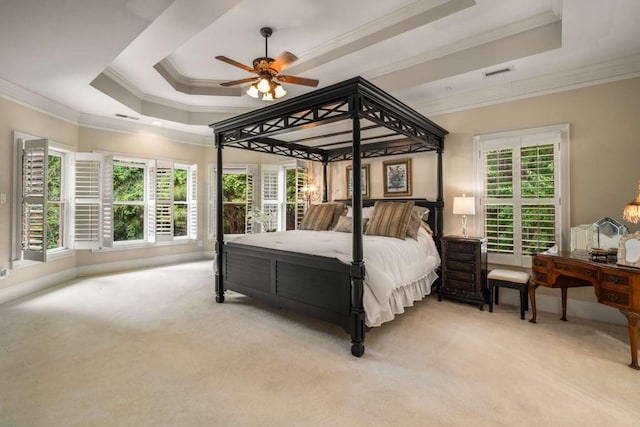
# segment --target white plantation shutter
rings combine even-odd
[[[296,171],[296,230],[301,222],[303,218],[306,211],[306,202],[304,199],[303,188],[307,181],[307,167],[297,166]]]
[[[267,225],[265,223],[263,231],[277,229],[280,222],[280,208],[282,200],[282,183],[280,167],[275,165],[262,165],[262,175],[261,179],[262,185],[262,210],[264,214],[268,215],[272,218]]]
[[[481,164],[479,171],[482,184],[480,201],[485,235],[488,240],[488,251],[491,257],[490,262],[526,266],[530,265],[530,256],[556,245],[561,245],[562,220],[568,220],[568,209],[561,206],[561,193],[568,191],[568,184],[561,185],[561,167],[569,168],[563,158],[567,158],[568,126],[561,125],[538,130],[519,131],[476,137],[476,146]]]
[[[23,258],[27,260],[46,262],[47,232],[47,187],[48,143],[46,139],[24,141],[24,146],[22,152],[22,215],[23,219],[22,226],[22,242]]]
[[[74,166],[72,174],[74,201],[73,209],[74,213],[74,249],[96,249],[113,246],[113,160],[112,156],[99,153],[74,153]]]
[[[194,240],[198,238],[198,228],[197,213],[198,209],[197,202],[197,165],[190,165],[188,171],[189,177],[187,198],[188,204],[188,220],[189,238]]]
[[[247,213],[252,211],[254,204],[254,193],[253,178],[253,174],[247,168],[246,177],[246,201],[245,199],[246,206],[245,208]],[[245,233],[249,234],[253,233],[253,226],[252,221],[246,220],[245,223]]]
[[[158,161],[156,166],[155,181],[155,185],[156,213],[155,217],[156,227],[156,237],[157,241],[162,241],[173,240],[173,185],[174,181],[173,170],[173,163]]]
[[[147,218],[147,241],[151,243],[156,243],[156,161],[149,161],[147,169],[147,182],[146,186],[147,204],[146,214]]]

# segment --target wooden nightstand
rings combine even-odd
[[[487,238],[454,236],[443,236],[442,241],[442,283],[437,292],[439,302],[445,297],[475,304],[482,310],[488,298],[486,282],[487,270]]]

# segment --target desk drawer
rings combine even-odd
[[[592,267],[575,263],[565,262],[558,260],[553,260],[551,264],[554,271],[561,273],[570,273],[573,277],[583,278],[587,280],[593,280],[597,279],[598,271],[597,267]]]
[[[598,297],[598,301],[606,305],[618,308],[630,308],[630,292],[628,292],[613,288],[607,286],[601,285]]]
[[[601,277],[600,281],[602,285],[607,286],[619,286],[627,288],[630,287],[631,279],[628,275],[622,274],[619,272],[613,272],[603,269],[602,268]]]

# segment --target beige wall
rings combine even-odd
[[[452,197],[463,193],[473,194],[472,136],[476,135],[564,123],[570,124],[570,201],[572,225],[591,223],[605,215],[621,220],[623,206],[635,197],[640,170],[637,164],[640,151],[640,78],[615,82],[460,112],[429,117],[452,133],[446,137],[444,160],[445,233],[456,233],[459,227],[459,219],[451,214]],[[11,155],[12,131],[16,130],[44,137],[76,147],[81,151],[108,151],[118,153],[197,162],[199,167],[199,185],[201,200],[205,200],[207,165],[215,162],[215,150],[211,147],[183,144],[148,135],[138,135],[83,128],[0,98],[0,191],[11,195]],[[12,271],[10,278],[0,280],[0,288],[69,268],[142,257],[151,257],[203,249],[195,245],[184,245],[123,252],[95,253],[80,251],[75,256],[41,266]],[[413,181],[413,197],[435,198],[435,156],[431,154],[412,155]],[[279,163],[286,159],[234,149],[224,149],[224,163]],[[9,262],[10,202],[0,206],[0,267],[7,267]],[[344,198],[345,161],[330,166],[329,198]],[[365,161],[371,165],[371,198],[382,197],[382,160]],[[200,203],[200,235],[204,241],[204,249],[211,249],[211,242],[206,242],[206,203]],[[569,298],[594,300],[592,289],[573,289]],[[321,177],[321,167],[315,167],[315,174],[319,184]],[[640,230],[639,225],[627,224],[632,231]]]
[[[77,126],[31,109],[0,98],[0,193],[7,193],[7,202],[0,205],[0,268],[8,268],[11,254],[11,209],[12,205],[13,141],[13,132],[18,131],[38,137],[44,137],[59,143],[63,143],[72,147],[78,147],[78,130]],[[8,277],[0,280],[0,289],[15,284],[75,267],[76,258],[73,256],[43,265],[10,271]]]

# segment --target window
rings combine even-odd
[[[285,183],[286,205],[286,220],[285,229],[290,230],[297,229],[304,215],[306,206],[302,193],[302,189],[306,182],[307,178],[307,167],[300,165],[285,167],[286,178]]]
[[[253,184],[254,173],[253,168],[245,167],[239,167],[229,168],[225,167],[223,171],[223,202],[224,224],[223,232],[226,234],[249,234],[253,232],[253,223],[247,219],[253,208],[254,191]]]
[[[65,238],[65,201],[63,197],[63,188],[64,186],[63,153],[51,150],[48,155],[47,178],[47,243],[46,250],[60,249],[64,248],[66,243]]]
[[[142,162],[119,160],[114,160],[113,171],[113,238],[114,242],[130,241],[141,241],[145,239],[145,210],[146,206],[145,199],[145,188],[146,164]]]
[[[568,172],[568,124],[520,131],[478,136],[473,139],[479,188],[480,215],[476,215],[476,224],[480,224],[488,241],[488,251],[491,263],[530,266],[532,255],[554,246],[563,247],[563,225],[568,223],[568,203],[563,204],[562,199],[568,200],[568,188],[566,176]]]
[[[157,161],[155,167],[150,168],[154,173],[149,181],[150,205],[150,210],[156,213],[149,223],[149,230],[150,240],[167,241],[189,239],[197,239],[197,170],[196,165],[187,165],[161,161]]]
[[[284,165],[274,165],[264,164],[260,166],[259,180],[254,187],[254,179],[257,169],[256,165],[225,165],[223,172],[223,203],[224,223],[223,230],[225,234],[239,234],[277,230],[288,230],[295,229],[301,220],[306,206],[301,194],[301,190],[306,180],[306,162],[298,161]],[[209,200],[208,235],[210,239],[215,239],[216,223],[215,219],[216,211],[216,169],[214,165],[209,165],[208,194]],[[259,193],[259,209],[255,209],[255,203],[256,189]]]
[[[15,195],[12,218],[12,263],[24,260],[45,262],[48,256],[72,249],[99,249],[112,246],[114,241],[119,245],[143,244],[148,245],[160,241],[197,240],[197,166],[193,165],[121,157],[114,160],[112,155],[100,153],[74,153],[63,145],[14,132],[14,162],[16,166],[14,176],[13,191]]]

